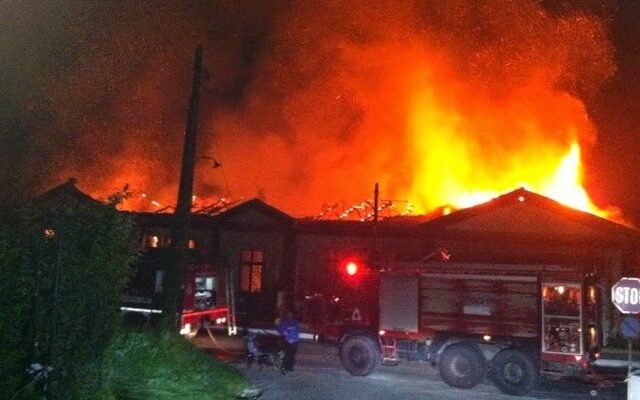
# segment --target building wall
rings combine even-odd
[[[222,230],[219,237],[217,264],[221,267],[220,276],[225,277],[221,281],[223,286],[222,291],[226,290],[226,285],[230,284],[235,297],[236,310],[241,320],[245,316],[250,320],[256,322],[272,323],[277,315],[278,292],[282,290],[280,284],[282,271],[286,269],[287,255],[286,234],[281,232],[261,232]],[[261,251],[263,255],[261,289],[259,293],[251,294],[242,293],[239,289],[240,279],[241,253],[248,250]]]

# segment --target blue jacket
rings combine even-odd
[[[299,341],[300,328],[298,322],[294,319],[289,318],[282,320],[278,327],[278,333],[283,336],[287,343],[295,343]]]

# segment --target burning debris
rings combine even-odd
[[[165,213],[175,213],[175,204],[163,204],[153,199],[145,192],[139,193],[131,193],[124,199],[120,208],[131,211],[142,212]],[[197,214],[201,214],[213,216],[226,211],[238,204],[242,200],[236,200],[224,197],[218,197],[214,196],[205,198],[201,198],[197,196],[192,196],[192,213]]]
[[[313,217],[314,220],[355,220],[364,222],[374,220],[376,216],[374,202],[374,200],[364,200],[354,205],[347,207],[341,202],[330,205],[325,205],[323,209],[320,213]],[[401,200],[382,200],[378,206],[378,211],[377,216],[381,219],[392,217],[407,216],[412,214],[413,208],[410,202]]]

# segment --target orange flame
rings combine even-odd
[[[570,113],[554,122],[555,136],[545,136],[544,120],[515,112],[503,114],[504,123],[491,125],[491,129],[502,142],[483,143],[478,122],[445,107],[432,91],[425,91],[414,99],[414,111],[411,116],[410,127],[412,134],[416,168],[411,188],[406,195],[416,203],[418,212],[428,211],[443,205],[450,205],[455,208],[467,208],[490,200],[512,190],[522,187],[555,200],[565,205],[606,218],[611,218],[615,212],[599,208],[590,199],[582,185],[582,167],[577,132],[589,132],[591,126],[578,122],[584,119],[584,109],[577,103],[569,101],[565,104]],[[502,144],[510,140],[517,141],[518,146]]]
[[[575,142],[571,144],[569,152],[561,161],[551,181],[539,190],[540,193],[557,201],[568,206],[604,217],[608,217],[608,211],[598,208],[591,200],[581,184],[582,178],[582,169],[579,145]]]
[[[611,211],[600,208],[592,202],[582,185],[582,167],[580,153],[580,147],[577,142],[573,142],[567,154],[559,160],[556,171],[545,179],[541,179],[539,184],[533,184],[522,182],[516,182],[510,187],[504,187],[500,189],[496,189],[461,191],[452,195],[448,203],[457,208],[468,208],[486,202],[518,187],[522,187],[550,198],[570,207],[606,218],[612,217]]]

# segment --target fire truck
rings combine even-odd
[[[437,367],[442,378],[448,385],[458,388],[473,388],[488,375],[502,392],[512,395],[524,395],[533,389],[541,375],[561,377],[587,377],[601,345],[601,290],[594,274],[580,267],[560,265],[519,265],[428,262],[398,263],[377,270],[375,276],[379,305],[377,326],[353,326],[343,331],[340,343],[340,355],[343,366],[351,375],[364,376],[371,374],[379,363],[395,365],[402,359],[427,362]]]
[[[228,307],[218,307],[217,288],[217,277],[212,267],[206,263],[201,265],[190,265],[185,268],[183,286],[183,305],[180,334],[193,335],[201,328],[225,328],[228,318]],[[137,322],[149,322],[162,312],[162,283],[163,275],[155,263],[139,265],[123,300],[121,310],[125,319]]]
[[[183,306],[181,322],[181,334],[194,334],[201,328],[225,328],[228,316],[228,307],[216,307],[217,301],[217,277],[209,265],[203,265],[201,266],[194,266],[187,268],[183,285],[184,289]]]

